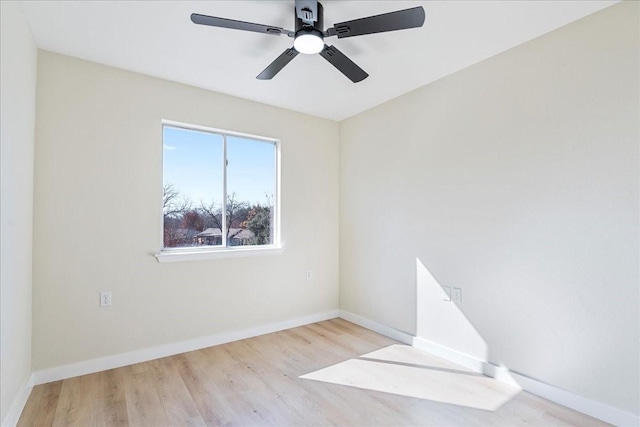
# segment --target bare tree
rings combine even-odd
[[[175,218],[187,212],[191,207],[191,202],[187,197],[183,196],[177,188],[171,183],[166,183],[163,188],[163,212],[165,218]]]
[[[205,228],[205,220],[202,215],[201,211],[197,209],[191,209],[182,215],[181,226],[186,229],[197,230],[195,231],[202,232]]]
[[[231,235],[231,228],[240,228],[247,214],[248,208],[248,203],[246,202],[237,200],[235,192],[227,196],[226,211],[227,230],[226,232],[228,240],[240,232],[238,231]],[[201,201],[200,210],[211,222],[215,227],[222,231],[222,207],[213,202],[206,204]]]
[[[191,208],[191,201],[186,197],[171,183],[166,183],[163,188],[164,238],[164,247],[170,247],[183,246],[189,243],[184,231],[180,229],[182,220],[184,216]]]
[[[234,227],[238,228],[243,220],[245,219],[249,205],[246,201],[240,201],[236,199],[236,194],[235,192],[227,196],[227,200],[226,207],[228,228]]]
[[[206,205],[202,200],[199,208],[202,213],[212,224],[213,228],[217,228],[222,231],[222,226],[221,211],[220,207],[218,207],[216,203],[212,201],[212,202]]]
[[[275,197],[273,193],[271,193],[271,194],[265,191],[264,194],[266,202],[267,203],[263,206],[269,207],[271,209],[273,208],[275,200]]]
[[[274,196],[271,194],[265,193],[265,203],[255,203],[249,207],[248,213],[242,227],[252,231],[254,235],[250,240],[250,244],[255,245],[262,245],[272,243],[273,229],[273,216]]]

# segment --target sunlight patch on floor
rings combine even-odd
[[[402,345],[392,345],[387,347],[308,374],[300,376],[300,378],[319,381],[422,399],[492,411],[496,410],[522,391],[518,388],[469,370],[410,346]]]

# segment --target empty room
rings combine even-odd
[[[607,426],[640,426],[640,1],[467,1],[329,0],[163,1],[1,1],[1,32],[1,165],[0,422],[3,426]]]

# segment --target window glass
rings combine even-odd
[[[164,124],[163,132],[163,248],[168,249],[273,245],[276,241],[275,219],[277,178],[277,143],[272,141],[231,135],[218,131],[205,131]]]
[[[273,244],[273,238],[275,187],[276,176],[275,171],[275,143],[231,136],[227,140],[227,216],[229,223],[229,231],[228,238],[230,246],[245,245],[266,245]]]

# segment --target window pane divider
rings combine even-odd
[[[227,135],[223,134],[223,173],[223,183],[222,206],[222,248],[228,248],[227,239],[228,234],[227,227],[231,224],[227,224],[227,168],[228,164],[227,155]]]

